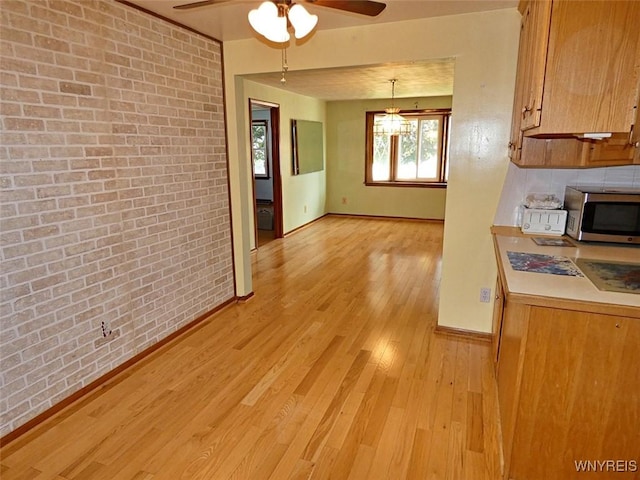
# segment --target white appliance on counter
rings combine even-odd
[[[562,236],[565,232],[567,214],[567,210],[555,210],[531,208],[523,207],[521,231],[527,234],[542,234]]]

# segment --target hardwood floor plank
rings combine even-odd
[[[345,478],[343,472],[337,471],[334,467],[335,460],[338,454],[338,450],[325,445],[322,449],[315,462],[315,466],[309,480],[322,480],[330,478]]]
[[[42,476],[42,472],[32,467],[28,467],[24,469],[14,468],[9,468],[2,464],[2,468],[0,470],[2,480],[35,480]]]
[[[299,460],[296,464],[294,468],[287,480],[307,480],[311,477],[315,464],[312,462],[301,460]],[[272,476],[269,480],[279,480]]]
[[[377,443],[376,449],[367,478],[369,480],[383,480],[397,475],[397,472],[390,470],[394,454],[394,448],[396,444],[398,436],[401,430],[402,421],[404,417],[404,410],[399,408],[391,407],[386,416],[387,420],[381,433],[380,439]]]
[[[245,405],[254,405],[265,391],[268,388],[275,382],[284,369],[296,361],[300,361],[299,354],[304,348],[306,343],[311,341],[314,333],[320,328],[321,324],[316,322],[309,327],[303,334],[301,339],[288,351],[277,360],[254,387],[240,402]]]
[[[421,398],[420,391],[424,387],[422,383],[414,381],[406,397],[408,397],[402,410],[404,413],[402,420],[398,428],[398,432],[393,449],[393,454],[390,467],[390,471],[397,475],[397,478],[410,478],[407,473],[410,466],[411,459],[413,454],[414,440],[416,434],[418,422],[418,417],[424,413],[419,408]]]
[[[418,428],[415,433],[411,450],[411,455],[406,479],[422,479],[427,478],[427,467],[431,450],[431,442],[432,434],[430,431]]]
[[[284,454],[288,446],[274,442],[272,435],[268,434],[264,434],[248,452],[247,452],[242,461],[234,471],[228,478],[228,480],[243,480],[247,479],[258,480],[267,480]]]
[[[304,460],[313,460],[321,446],[326,442],[345,403],[347,398],[351,393],[370,356],[370,352],[363,350],[357,356],[343,380],[338,390],[324,414],[307,445],[302,457]]]
[[[504,462],[499,421],[498,398],[498,392],[493,365],[493,356],[490,349],[484,348],[481,351],[481,378],[483,402],[482,403],[482,416],[483,432],[484,454],[482,457],[485,466],[484,473],[484,478],[493,479],[503,478]]]
[[[155,476],[147,472],[142,471],[138,471],[134,476],[130,477],[131,479],[132,480],[153,480],[154,477]]]
[[[301,398],[296,417],[287,427],[286,431],[281,436],[280,440],[289,443],[289,448],[274,471],[272,478],[285,478],[290,475],[298,460],[302,458],[305,451],[331,403],[343,380],[351,363],[342,361],[338,363],[333,371],[323,372],[318,378],[307,395]]]
[[[85,468],[78,472],[64,472],[60,475],[63,477],[75,480],[90,480],[100,475],[100,472],[105,469],[105,465],[97,462],[91,461]]]
[[[364,398],[364,393],[353,391],[342,405],[337,418],[327,440],[327,444],[332,447],[337,449],[341,448],[344,442],[362,402]]]
[[[380,391],[377,395],[377,399],[371,411],[369,420],[365,431],[361,443],[374,447],[378,444],[385,423],[392,407],[392,403],[398,384],[398,379],[393,377],[387,376],[384,380]]]
[[[483,418],[482,395],[471,391],[468,396],[467,423],[466,449],[476,452],[482,453],[484,449]]]
[[[317,479],[416,480],[433,479],[496,480],[501,468],[496,392],[490,346],[435,333],[442,244],[442,223],[328,216],[288,237],[264,244],[252,257],[255,295],[248,301],[225,308],[179,338],[0,450],[0,474],[3,480],[70,480],[77,477],[97,480],[301,480]]]
[[[447,480],[464,480],[464,466],[466,455],[464,447],[464,436],[462,424],[456,421],[453,421],[449,430],[448,460],[446,474],[444,478]]]
[[[440,365],[435,398],[430,426],[432,434],[430,455],[426,479],[439,480],[445,478],[450,455],[455,454],[449,450],[449,439],[452,426],[452,418],[455,372],[455,357],[459,342],[448,342],[442,340],[444,348],[439,363]]]
[[[467,412],[468,404],[468,369],[469,347],[469,343],[459,343],[456,353],[454,369],[455,378],[453,382],[453,399],[451,420],[458,423],[466,426],[468,416]]]
[[[336,470],[340,472],[350,472],[358,450],[363,441],[367,428],[369,420],[379,394],[383,387],[386,376],[378,367],[375,373],[359,407],[338,456],[336,460]]]
[[[356,456],[352,464],[350,472],[341,471],[336,478],[346,478],[349,480],[355,480],[366,479],[370,471],[375,453],[375,449],[365,445],[360,445],[357,451]],[[348,475],[347,478],[344,474]]]
[[[324,370],[327,364],[334,356],[340,345],[343,341],[345,337],[336,335],[315,362],[307,374],[300,383],[294,392],[296,395],[306,395],[315,381],[320,373]]]

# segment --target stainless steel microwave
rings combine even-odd
[[[566,187],[565,191],[564,208],[568,211],[566,233],[577,240],[621,243],[630,244],[640,244],[640,190],[627,188],[570,187]]]

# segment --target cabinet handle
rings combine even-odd
[[[630,131],[629,134],[629,139],[628,143],[633,147],[638,148],[640,148],[640,141],[634,141],[633,136],[634,138],[634,129],[635,125],[631,125]]]
[[[525,105],[522,110],[522,113],[523,119],[527,113],[528,112],[532,111],[532,107]]]

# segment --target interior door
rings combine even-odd
[[[260,227],[273,232],[273,238],[283,238],[283,227],[282,184],[280,168],[280,114],[279,105],[250,98],[249,112],[251,139],[251,163],[253,190],[254,224],[255,246],[259,246],[259,238],[258,231]],[[262,147],[265,149],[263,157]],[[259,137],[264,134],[265,138]]]

